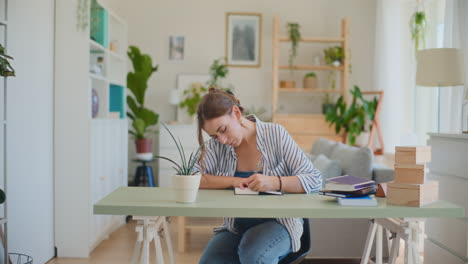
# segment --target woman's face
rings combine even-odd
[[[204,122],[203,130],[209,135],[217,140],[221,143],[230,145],[234,147],[238,147],[241,143],[243,138],[242,127],[239,122],[240,114],[236,112],[239,111],[237,107],[233,107],[233,109],[230,113]]]

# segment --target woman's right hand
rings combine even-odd
[[[233,183],[232,187],[235,188],[239,188],[241,189],[248,188],[249,181],[248,178],[233,177]]]

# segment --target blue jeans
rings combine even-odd
[[[276,263],[292,251],[291,244],[291,239],[288,232],[284,226],[279,223],[274,219],[259,219],[237,218],[235,224],[236,229],[240,234],[235,234],[225,230],[219,232],[210,240],[203,253],[199,263],[202,264],[221,264],[242,263],[251,264]]]

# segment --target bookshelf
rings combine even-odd
[[[89,25],[84,31],[77,29],[76,23],[71,23],[70,14],[76,13],[76,4],[72,1],[60,1],[56,2],[55,79],[54,169],[55,179],[55,238],[58,257],[88,257],[94,248],[112,232],[125,223],[125,216],[115,216],[93,215],[92,205],[117,188],[128,185],[128,121],[125,116],[126,110],[126,73],[127,25],[120,17],[98,1],[89,0]],[[93,100],[98,100],[97,109],[93,109]]]
[[[279,104],[281,96],[288,93],[303,94],[306,96],[313,96],[319,94],[333,94],[342,95],[346,101],[348,96],[349,62],[348,46],[349,38],[349,21],[348,17],[343,18],[341,22],[341,32],[340,36],[335,38],[329,37],[302,37],[299,43],[317,43],[338,45],[342,47],[344,52],[344,58],[341,65],[336,67],[328,65],[305,65],[301,64],[292,66],[286,65],[280,63],[280,43],[284,42],[289,43],[292,41],[287,37],[281,37],[279,31],[280,19],[275,15],[273,23],[273,58],[272,81],[272,118],[273,122],[278,123],[284,126],[302,149],[309,152],[315,140],[321,137],[340,142],[343,140],[343,135],[336,135],[334,128],[330,128],[323,114],[303,113],[293,113],[281,112],[279,108]],[[338,72],[340,76],[339,89],[328,89],[324,87],[313,89],[305,89],[300,87],[290,88],[279,88],[280,78],[280,71],[284,70],[293,70],[302,71],[306,70],[317,71],[329,71]]]

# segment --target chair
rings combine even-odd
[[[285,257],[279,261],[279,264],[297,264],[301,262],[308,254],[311,250],[311,241],[310,230],[309,219],[307,218],[303,218],[303,233],[301,237],[301,246],[299,250],[299,251],[292,253],[289,254]]]

